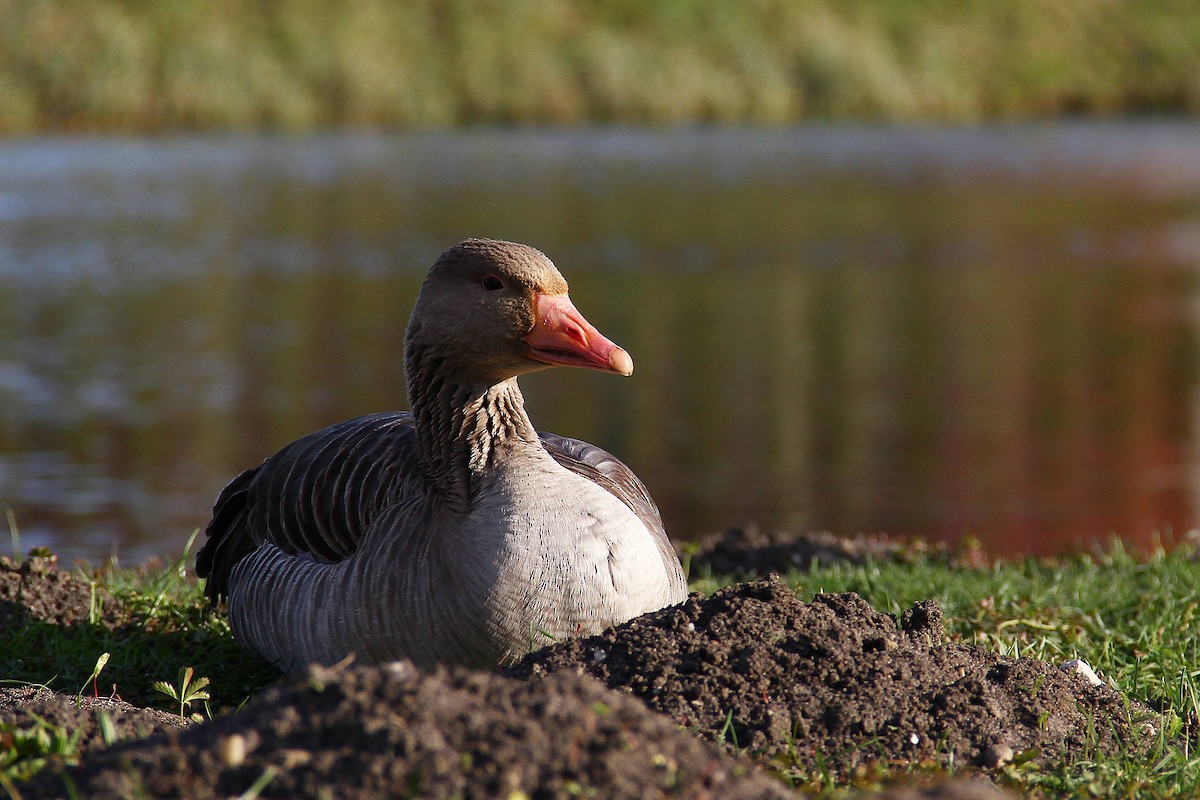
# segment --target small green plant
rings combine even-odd
[[[31,714],[35,722],[32,726],[23,728],[12,724],[0,723],[0,784],[10,796],[20,797],[13,784],[31,779],[51,764],[76,765],[79,759],[79,743],[83,734],[81,729],[69,734],[65,727],[52,724],[37,715]]]
[[[721,741],[729,741],[735,749],[740,749],[736,730],[734,726],[734,721],[733,710],[731,709],[728,714],[720,734]]]
[[[155,690],[169,697],[179,704],[179,716],[188,717],[188,710],[192,704],[198,701],[211,699],[207,688],[210,680],[206,677],[194,678],[194,670],[192,666],[182,667],[179,673],[178,685],[173,685],[163,681],[156,681],[153,685]]]
[[[114,744],[119,738],[112,719],[107,712],[102,709],[97,712],[97,724],[103,743],[107,746]]]
[[[541,627],[536,625],[531,625],[529,630],[528,645],[529,652],[533,652],[549,644],[554,644],[560,641],[555,635]],[[540,641],[541,637],[548,641]]]
[[[19,562],[22,558],[22,554],[20,542],[20,534],[13,509],[7,508],[6,513],[12,548],[12,557]]]
[[[88,679],[80,688],[76,696],[77,701],[81,698],[84,691],[87,687],[88,683],[91,683],[93,688],[93,696],[98,697],[98,691],[97,680],[99,675],[110,658],[110,653],[104,652],[98,658]]]
[[[260,776],[255,781],[243,794],[239,796],[238,800],[256,800],[270,783],[278,774],[278,769],[269,765]]]

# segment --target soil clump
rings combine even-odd
[[[934,556],[956,561],[965,560],[972,562],[981,556],[973,549],[955,553],[944,546],[917,541],[910,542],[880,534],[845,537],[826,532],[812,532],[800,533],[776,530],[763,530],[753,523],[705,536],[694,541],[676,542],[676,549],[689,559],[692,576],[707,574],[751,578],[767,578],[772,574],[807,569],[814,565],[828,565],[839,562],[860,564],[870,558],[880,561],[903,561]]]
[[[1021,755],[1044,760],[1079,757],[1095,750],[1136,749],[1149,741],[1154,729],[1130,720],[1154,717],[1106,685],[1093,686],[1077,675],[1037,660],[1008,658],[979,647],[943,642],[942,612],[932,600],[916,604],[898,620],[874,610],[855,594],[821,595],[803,604],[789,587],[773,580],[728,586],[707,598],[694,594],[681,605],[649,614],[595,636],[560,643],[530,655],[507,673],[525,679],[561,671],[588,672],[616,690],[628,692],[703,737],[803,770],[821,767],[844,776],[873,765],[899,762],[970,763],[989,769]]]
[[[268,688],[238,713],[185,730],[171,731],[135,744],[110,748],[63,775],[46,775],[21,790],[25,798],[66,797],[68,780],[78,797],[233,798],[258,785],[258,797],[298,798],[309,797],[370,798],[393,796],[505,798],[613,797],[784,798],[795,795],[744,760],[733,758],[692,737],[633,698],[609,691],[591,677],[568,673],[524,684],[493,673],[440,669],[424,673],[404,661],[389,666],[310,671],[307,680]]]
[[[43,686],[0,687],[0,728],[28,730],[44,722],[79,736],[80,751],[85,755],[100,751],[117,742],[144,738],[158,732],[186,727],[189,723],[179,716],[155,709],[137,707],[117,698],[99,698],[82,695],[77,697],[55,693]]]
[[[98,608],[112,607],[112,598],[106,590],[70,571],[57,571],[57,557],[52,555],[33,555],[19,563],[6,556],[0,556],[0,630],[15,627],[31,621],[66,626],[88,623]]]

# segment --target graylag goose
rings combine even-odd
[[[309,662],[332,664],[352,654],[362,663],[407,658],[419,664],[450,663],[478,667],[502,665],[557,639],[588,634],[685,599],[687,582],[647,489],[628,467],[607,452],[585,442],[534,431],[515,378],[557,364],[628,376],[634,371],[631,357],[586,321],[568,298],[567,283],[550,260],[535,248],[503,241],[470,239],[441,254],[420,290],[406,333],[404,360],[410,412],[378,413],[345,421],[303,437],[229,483],[216,501],[196,568],[210,600],[226,599],[233,635],[244,647],[292,673]]]

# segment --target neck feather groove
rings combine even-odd
[[[497,382],[473,379],[463,375],[444,359],[423,351],[420,347],[409,345],[406,354],[406,372],[409,401],[414,415],[420,464],[428,479],[439,492],[458,502],[468,504],[474,485],[493,465],[499,451],[509,445],[537,443],[537,434],[525,411],[523,399],[515,377]]]

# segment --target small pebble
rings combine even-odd
[[[406,659],[386,663],[384,667],[389,673],[398,678],[405,679],[411,679],[415,677],[417,672],[412,662]]]
[[[981,754],[981,762],[984,767],[988,769],[995,769],[1011,762],[1014,756],[1014,753],[1011,747],[1005,744],[996,744],[985,748]]]
[[[237,767],[244,762],[247,750],[245,737],[235,733],[220,740],[218,746],[218,756],[223,763],[230,767]]]
[[[1087,663],[1081,659],[1072,659],[1062,664],[1060,668],[1068,672],[1073,672],[1081,676],[1088,681],[1089,685],[1096,686],[1103,685],[1103,681]]]

